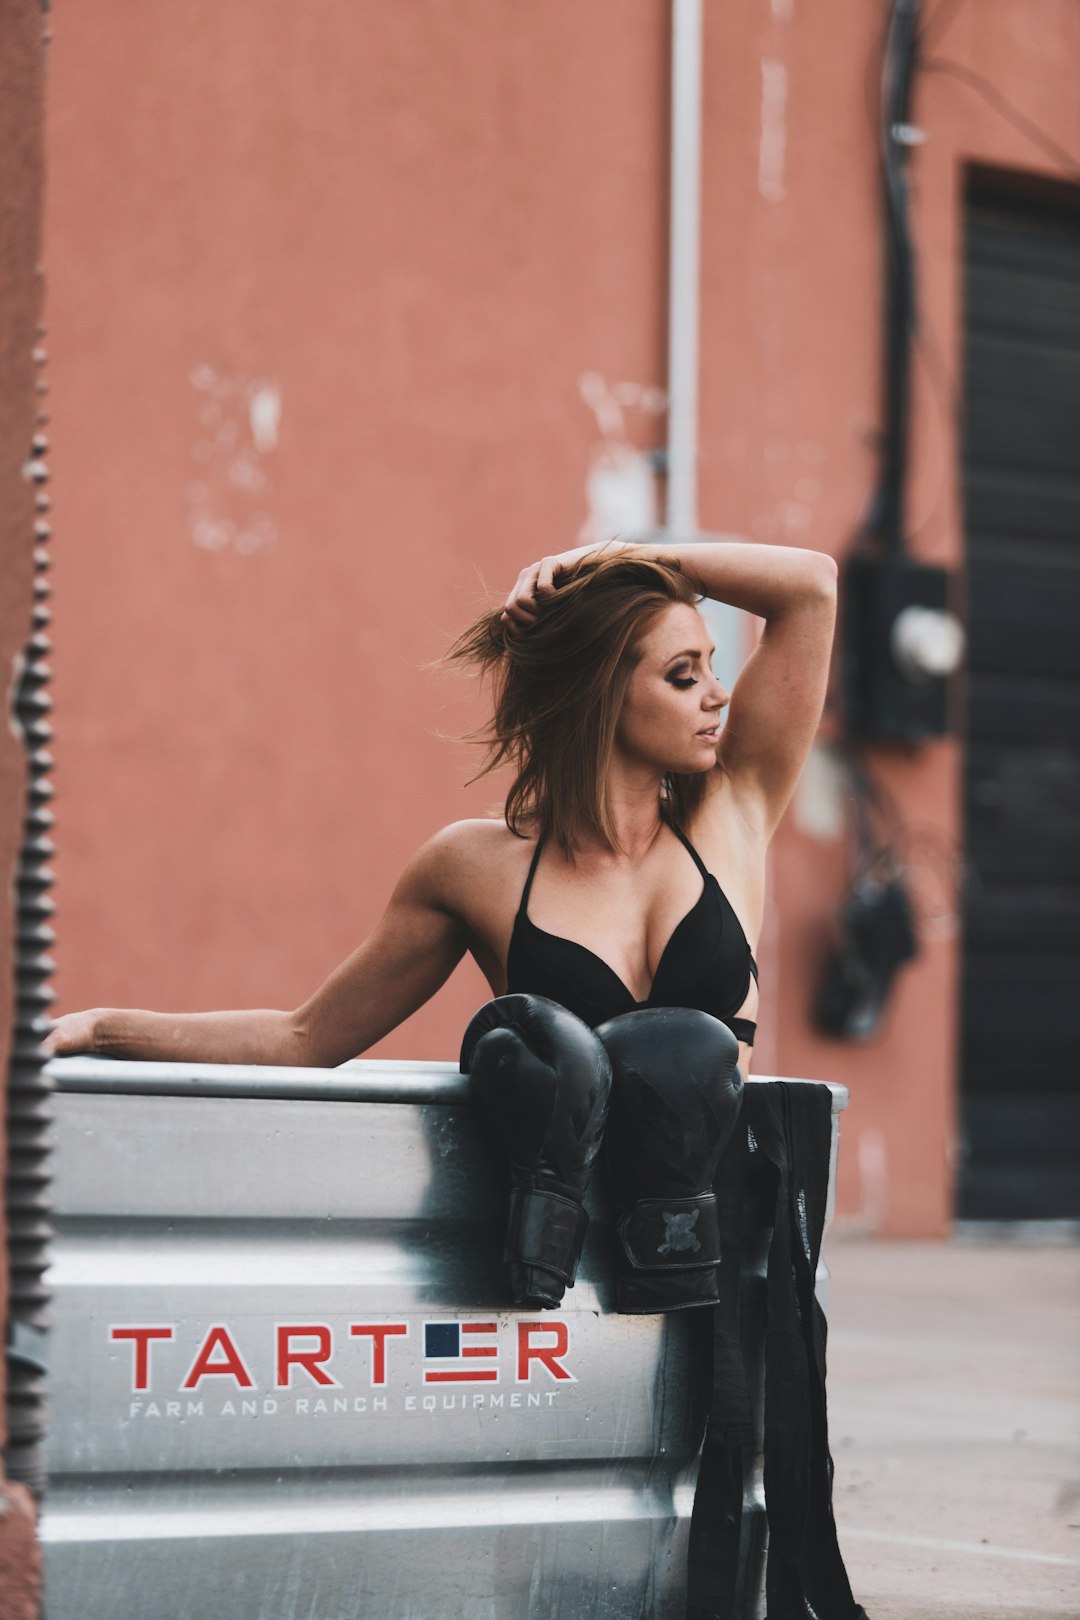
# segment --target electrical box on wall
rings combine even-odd
[[[947,605],[950,575],[944,568],[914,562],[902,555],[859,553],[848,559],[843,572],[841,683],[846,726],[854,737],[869,740],[914,742],[946,734],[947,726],[947,682],[962,660],[965,632]]]

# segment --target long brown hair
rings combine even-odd
[[[563,569],[555,578],[555,595],[545,598],[537,620],[524,627],[502,619],[500,608],[485,613],[454,642],[445,661],[475,667],[493,684],[494,710],[491,725],[470,736],[487,747],[487,758],[475,781],[509,761],[517,770],[504,805],[507,824],[520,837],[533,830],[555,841],[569,859],[585,833],[613,851],[620,849],[604,788],[618,720],[631,674],[640,657],[639,641],[659,612],[673,603],[696,604],[700,599],[675,559],[630,557],[618,551],[593,553]],[[668,773],[661,787],[661,811],[677,825],[683,825],[704,796],[705,775]]]

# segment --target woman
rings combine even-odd
[[[463,821],[442,829],[411,858],[374,932],[296,1012],[258,1011],[182,1014],[102,1009],[61,1017],[46,1044],[54,1051],[225,1063],[336,1065],[369,1047],[435,994],[468,949],[498,998],[515,991],[543,1033],[562,1042],[554,1092],[563,1088],[577,1050],[580,1084],[562,1118],[572,1120],[546,1161],[515,1153],[506,1252],[515,1302],[557,1308],[575,1270],[585,1225],[580,1199],[605,1119],[594,1053],[607,1054],[611,1087],[629,1047],[622,1095],[606,1129],[610,1163],[624,1196],[619,1230],[629,1262],[617,1280],[616,1309],[648,1313],[717,1303],[719,1296],[719,1226],[705,1234],[715,1200],[708,1175],[723,1129],[731,1129],[754,1034],[757,994],[752,953],[763,913],[766,850],[802,768],[822,711],[835,613],[836,565],[814,551],[733,542],[651,547],[633,544],[565,552],[525,568],[504,605],[464,633],[450,655],[493,676],[497,695],[488,768],[506,761],[517,767],[503,819]],[[799,1323],[810,1320],[814,1266],[797,1245],[775,1275],[791,1274],[790,1298],[771,1305],[773,1422],[766,1426],[765,1478],[770,1481],[769,1609],[866,1619],[851,1597],[831,1515],[831,1459],[810,1390],[824,1374]],[[728,1612],[746,1568],[741,1545],[744,1429],[738,1338],[729,1314],[715,1312],[726,1374],[716,1382],[691,1531],[688,1589],[694,1612]],[[465,1038],[476,1099],[511,1141],[524,1120],[553,1110],[520,1105],[530,1077],[527,1051],[514,1087],[506,1087],[505,1042],[485,1078],[474,1058],[505,1016],[497,1002],[480,1011]],[[696,602],[704,594],[762,616],[766,628],[729,696],[710,670],[711,642]],[[654,1109],[634,1113],[633,1089],[652,1061],[694,1093],[674,1152]],[[653,1146],[678,1175],[655,1188]],[[558,1160],[568,1140],[573,1164]],[[710,1050],[700,1062],[702,1026]]]
[[[697,1006],[728,1023],[740,1040],[740,1067],[748,1068],[757,1001],[753,956],[763,912],[766,850],[798,778],[821,715],[835,614],[836,568],[829,556],[806,550],[736,542],[697,542],[660,548],[628,543],[569,551],[526,567],[502,608],[482,618],[455,645],[450,658],[476,664],[496,681],[497,703],[488,768],[508,760],[518,767],[503,819],[458,821],[436,834],[411,858],[371,936],[295,1011],[256,1010],[178,1014],[100,1008],[60,1017],[45,1043],[50,1052],[198,1062],[335,1066],[370,1047],[435,994],[468,949],[498,997],[509,990],[550,995],[592,1024],[643,1005]],[[765,631],[729,695],[711,672],[712,643],[695,602],[709,596],[763,617]]]

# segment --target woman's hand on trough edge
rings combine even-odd
[[[90,1009],[63,1015],[55,1020],[50,1031],[42,1043],[42,1052],[48,1056],[63,1056],[95,1052],[98,1032],[98,1018],[102,1009]]]
[[[176,1013],[127,1008],[97,1008],[59,1017],[41,1046],[46,1057],[82,1054],[108,1058],[234,1064],[304,1065],[306,1048],[292,1013],[271,1009]]]

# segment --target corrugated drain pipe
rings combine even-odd
[[[53,995],[49,982],[54,967],[48,953],[53,942],[50,857],[53,853],[49,743],[51,739],[48,654],[49,596],[48,509],[44,396],[47,386],[41,373],[47,356],[40,346],[34,352],[39,400],[36,429],[26,470],[35,487],[34,598],[31,634],[13,694],[13,718],[23,737],[28,756],[26,821],[16,880],[15,1010],[7,1104],[8,1157],[6,1186],[10,1283],[7,1356],[7,1477],[25,1485],[40,1499],[45,1487],[45,1345],[49,1294],[42,1281],[49,1260],[50,1212],[51,1083],[46,1079],[40,1045]]]

